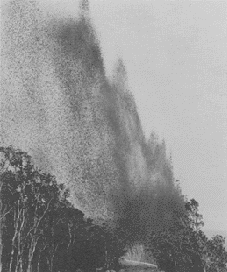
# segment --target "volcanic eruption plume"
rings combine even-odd
[[[140,240],[144,231],[148,228],[164,225],[171,220],[172,212],[177,205],[181,206],[179,198],[174,189],[173,175],[171,165],[166,157],[165,143],[159,143],[153,135],[148,141],[144,135],[134,99],[127,86],[127,74],[122,60],[118,61],[111,79],[106,77],[101,47],[88,13],[88,3],[83,1],[76,16],[59,16],[49,10],[43,8],[42,1],[28,0],[5,1],[2,5],[2,44],[1,53],[2,73],[0,97],[1,105],[1,131],[0,144],[4,146],[11,145],[31,154],[35,164],[44,171],[54,174],[59,182],[64,182],[71,190],[71,200],[75,206],[94,219],[114,220],[121,223],[127,231],[138,234],[136,239]]]

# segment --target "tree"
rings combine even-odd
[[[163,270],[167,272],[183,271],[188,272],[199,271],[203,271],[203,263],[200,254],[199,250],[199,246],[194,232],[187,229],[182,229],[180,230],[169,230],[157,232],[153,234],[153,237],[151,237],[151,250],[154,256],[159,267]]]
[[[203,225],[204,227],[204,222],[202,221],[203,217],[202,215],[198,213],[198,210],[199,204],[194,198],[185,203],[185,208],[187,213],[187,217],[189,221],[190,226],[195,230],[198,231]]]
[[[191,271],[203,271],[205,263],[203,256],[204,256],[205,247],[207,240],[206,236],[204,234],[200,229],[203,224],[202,220],[202,216],[198,214],[198,202],[193,199],[189,201],[185,201],[184,206],[185,207],[183,211],[178,209],[172,209],[174,221],[169,225],[166,226],[166,228],[155,231],[151,234],[148,248],[152,251],[152,253],[155,258],[157,263],[161,269],[168,272],[177,271],[183,271],[187,272]]]
[[[3,236],[3,252],[2,252],[5,271],[31,271],[34,254],[40,240],[44,239],[44,230],[49,224],[51,214],[54,210],[61,198],[61,193],[60,188],[52,175],[42,173],[33,167],[31,163],[31,159],[27,154],[11,148],[1,149],[5,155],[5,161],[8,161],[8,168],[1,175],[2,188],[1,189],[2,213],[4,218],[3,223],[3,228],[2,232]]]
[[[205,260],[206,264],[205,266],[206,268],[206,272],[215,272],[226,271],[227,259],[227,252],[224,245],[225,243],[225,238],[219,235],[217,235],[208,240],[206,246],[206,251],[204,255]]]
[[[1,258],[2,268],[2,272],[46,271],[51,272],[56,271],[65,272],[74,271],[79,268],[85,271],[94,271],[98,267],[111,268],[116,268],[118,258],[124,254],[124,244],[120,232],[110,228],[108,224],[97,225],[89,218],[84,218],[84,214],[79,210],[74,208],[68,200],[69,192],[62,183],[58,185],[53,175],[43,173],[32,165],[31,158],[25,153],[10,147],[0,149],[4,156],[0,176],[1,222],[2,252]]]

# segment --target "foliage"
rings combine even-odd
[[[203,217],[202,215],[198,214],[198,210],[199,204],[194,198],[185,203],[185,208],[187,213],[187,217],[189,221],[189,223],[192,229],[197,230],[199,230],[203,225],[204,227],[204,222],[202,221]]]
[[[30,157],[25,153],[10,147],[0,149],[4,156],[0,178],[1,189],[0,193],[1,203],[1,224],[2,252],[1,256],[2,272],[47,271],[74,271],[79,268],[88,271],[94,270],[99,267],[108,267],[112,268],[116,265],[118,257],[124,255],[124,247],[118,236],[104,225],[95,225],[91,219],[86,219],[83,213],[72,206],[68,201],[69,192],[62,184],[58,184],[52,175],[43,173],[32,165]]]
[[[126,246],[132,246],[137,237],[132,238],[122,229],[121,225],[111,228],[112,224],[104,223],[96,224],[79,210],[74,208],[68,200],[69,192],[63,184],[58,184],[54,176],[42,172],[34,167],[28,154],[10,147],[0,149],[3,158],[1,163],[0,180],[0,211],[1,229],[0,233],[1,251],[1,272],[44,271],[50,272],[54,271],[67,272],[74,271],[79,268],[85,271],[95,271],[96,267],[106,270],[113,269],[118,270],[118,259],[124,255]],[[150,194],[141,191],[140,199],[150,204],[149,208],[153,219],[157,223],[145,222],[146,218],[140,216],[142,220],[138,228],[146,232],[144,236],[146,255],[155,260],[159,268],[167,272],[191,272],[196,271],[217,272],[226,272],[227,253],[224,247],[224,237],[216,236],[209,240],[201,229],[204,224],[198,210],[199,204],[195,199],[183,200],[180,196],[178,190],[169,185],[164,187],[157,185],[156,194],[148,201]],[[132,202],[130,206],[134,207]]]
[[[204,271],[204,267],[208,272],[225,271],[227,259],[227,253],[224,247],[224,238],[220,236],[213,237],[210,241],[205,235],[204,232],[200,229],[204,224],[202,220],[202,216],[198,212],[199,204],[194,198],[189,201],[185,200],[185,213],[178,218],[172,226],[152,232],[148,241],[147,250],[151,252],[160,268],[166,272],[179,271],[183,272]]]
[[[217,235],[208,240],[208,241],[206,245],[207,248],[206,253],[204,257],[206,262],[206,271],[209,272],[217,272],[221,271],[222,272],[227,271],[226,267],[227,261],[227,252],[224,245],[225,243],[225,238],[219,235]]]
[[[178,231],[174,230],[163,231],[157,232],[151,237],[152,251],[157,263],[162,270],[171,272],[174,271],[203,271],[203,267],[201,257],[200,259],[199,247],[194,233],[184,229],[183,229]]]

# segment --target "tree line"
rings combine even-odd
[[[203,218],[198,212],[199,203],[194,198],[189,201],[186,198],[184,204],[185,206],[185,212],[184,217],[180,217],[175,223],[174,225],[166,229],[150,233],[146,247],[148,252],[151,252],[159,267],[166,272],[195,272],[193,271],[202,272],[227,272],[227,252],[225,249],[225,238],[219,235],[214,236],[209,240],[201,229],[204,225]]]
[[[97,268],[103,267],[107,269],[118,266],[118,258],[124,254],[124,247],[119,235],[105,224],[97,225],[89,218],[85,218],[84,214],[79,210],[74,208],[67,199],[70,193],[63,184],[58,184],[53,176],[42,172],[34,167],[31,162],[31,158],[26,153],[10,148],[1,148],[4,155],[1,167],[1,207],[1,258],[2,272],[29,272],[33,271],[42,272],[46,271],[51,272],[55,271],[66,272],[74,271],[79,268],[85,271],[93,271]]]
[[[11,147],[2,148],[0,150],[1,156],[0,187],[0,242],[1,272],[8,272],[57,272],[70,272],[79,269],[83,271],[94,271],[98,268],[105,270],[119,270],[118,259],[126,254],[126,249],[130,244],[130,237],[119,228],[107,223],[98,224],[90,218],[85,217],[83,212],[73,207],[68,200],[69,192],[64,184],[59,184],[53,175],[44,173],[32,164],[32,159],[27,153],[16,150]],[[178,210],[171,209],[176,213],[174,222],[164,228],[146,230],[146,240],[144,245],[147,258],[154,260],[160,269],[169,272],[188,272],[201,271],[212,272],[226,272],[227,254],[224,245],[225,241],[223,237],[218,235],[209,240],[201,229],[204,224],[202,216],[198,212],[199,203],[194,199],[188,200],[184,198],[184,214],[177,214]]]

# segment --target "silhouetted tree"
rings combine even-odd
[[[79,210],[74,208],[68,200],[69,192],[63,184],[58,184],[52,175],[43,173],[32,165],[30,156],[23,152],[10,148],[0,148],[0,150],[3,155],[2,165],[2,170],[0,174],[1,188],[0,194],[1,204],[1,222],[2,254],[1,258],[2,272],[18,272],[45,271],[50,272],[57,271],[64,272],[74,271],[79,268],[85,271],[95,271],[97,267],[109,268],[113,268],[117,265],[118,257],[124,255],[124,244],[121,239],[120,232],[110,228],[107,224],[99,225],[95,224],[91,219],[85,218],[83,213]]]
[[[206,264],[206,272],[223,272],[227,270],[227,252],[224,245],[225,243],[225,238],[219,235],[216,235],[207,241],[205,254],[204,255],[206,256],[204,256]]]
[[[202,216],[198,214],[198,202],[193,199],[190,201],[185,201],[185,207],[184,212],[171,208],[171,211],[173,211],[173,215],[174,221],[172,221],[172,224],[167,225],[165,229],[160,229],[159,231],[155,231],[151,232],[148,249],[150,250],[155,258],[157,263],[161,269],[165,270],[166,272],[179,271],[191,272],[196,271],[203,271],[205,263],[203,256],[204,256],[206,242],[208,240],[204,234],[199,228],[203,223],[201,220]]]
[[[189,221],[190,225],[193,229],[197,231],[203,226],[204,226],[204,222],[202,221],[203,217],[202,215],[198,213],[198,210],[199,204],[194,198],[185,203],[185,208],[187,212],[187,217]]]

